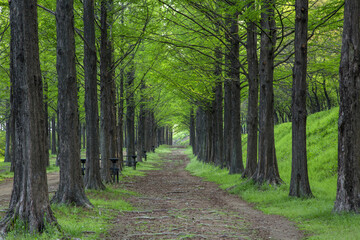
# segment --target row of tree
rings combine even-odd
[[[4,233],[14,228],[14,222],[20,221],[32,232],[42,232],[47,224],[57,224],[50,207],[47,184],[46,167],[49,163],[49,153],[48,98],[46,94],[46,83],[40,69],[38,22],[38,6],[49,14],[56,17],[56,45],[57,101],[56,109],[58,138],[52,132],[52,143],[57,142],[57,161],[60,166],[60,181],[58,189],[52,199],[51,203],[71,204],[87,207],[93,207],[85,194],[85,189],[105,189],[104,183],[111,183],[109,158],[117,157],[123,162],[124,130],[125,128],[128,163],[137,150],[138,161],[142,161],[145,151],[152,151],[160,144],[172,144],[172,127],[160,122],[155,116],[154,105],[150,104],[151,98],[143,93],[147,87],[144,78],[139,81],[135,80],[135,53],[141,42],[136,43],[116,59],[110,27],[115,13],[130,11],[130,7],[123,4],[116,12],[114,2],[103,0],[97,10],[94,0],[83,1],[83,12],[84,32],[77,34],[82,38],[84,82],[78,80],[75,34],[80,31],[75,28],[74,4],[73,0],[56,0],[56,10],[40,5],[35,1],[14,0],[9,2],[11,31],[10,44],[10,92],[11,113],[9,118],[9,154],[13,164],[14,176],[14,187],[7,215],[0,221],[0,232]],[[81,83],[84,83],[84,96],[86,127],[86,172],[83,180],[81,175],[80,158],[80,129],[78,90]],[[96,48],[96,36],[95,19],[99,15],[100,46]],[[55,130],[55,118],[52,116],[52,129]],[[100,55],[100,68],[97,67],[98,62],[97,51]],[[124,64],[125,55],[130,55],[130,59]],[[116,69],[118,69],[119,75],[115,77]],[[100,85],[97,79],[100,72]],[[120,85],[116,88],[117,78]],[[135,137],[136,125],[138,130]],[[98,108],[100,101],[100,115]]]
[[[241,173],[259,183],[281,184],[277,163],[274,138],[274,123],[293,120],[293,166],[290,196],[312,197],[307,178],[305,130],[307,113],[336,106],[347,93],[336,85],[344,2],[335,0],[287,1],[283,0],[205,1],[177,1],[163,0],[131,1],[111,0],[74,2],[70,0],[39,0],[12,0],[9,5],[1,4],[0,52],[1,70],[1,118],[9,123],[9,139],[13,139],[12,150],[15,174],[13,195],[8,214],[1,222],[1,232],[8,231],[13,220],[20,219],[28,224],[30,231],[41,231],[44,227],[44,212],[48,223],[55,222],[47,198],[45,167],[48,163],[48,129],[55,130],[55,124],[47,124],[49,119],[57,119],[58,137],[58,155],[61,176],[59,189],[53,198],[53,202],[72,203],[92,207],[84,192],[84,188],[101,189],[110,181],[109,161],[98,161],[115,156],[122,160],[124,143],[127,148],[126,156],[138,155],[140,161],[142,151],[149,151],[156,145],[172,142],[172,132],[190,129],[190,142],[196,155],[204,161],[228,168],[230,173]],[[80,174],[80,124],[86,128],[86,172],[84,186]],[[242,163],[241,132],[248,132],[246,166]],[[344,184],[340,183],[338,192],[344,192],[344,185],[351,191],[353,183],[358,183],[356,170]],[[31,206],[36,202],[34,192],[27,192],[40,181],[35,175],[42,178],[34,191],[41,191],[42,205]],[[337,211],[357,209],[341,202],[349,197],[340,197]],[[343,174],[339,166],[339,178],[348,174],[349,168]],[[356,190],[350,202],[356,204]],[[357,7],[345,7],[349,12]],[[24,23],[33,27],[24,29]],[[349,0],[345,4],[357,4]],[[53,133],[53,144],[57,139]]]
[[[260,19],[250,17],[244,8],[236,8],[232,11],[226,11],[221,24],[217,23],[219,14],[218,8],[224,7],[219,0],[211,9],[210,5],[194,3],[196,9],[210,17],[216,33],[219,25],[224,27],[224,87],[224,104],[221,99],[221,82],[213,88],[213,100],[199,103],[196,112],[190,111],[189,124],[191,144],[195,153],[200,160],[229,168],[230,173],[242,173],[243,177],[248,177],[258,184],[266,183],[276,185],[282,182],[278,171],[274,139],[274,123],[279,122],[280,111],[274,108],[274,70],[277,65],[289,63],[285,62],[276,63],[275,59],[287,52],[286,61],[290,61],[293,67],[292,76],[291,107],[285,103],[288,119],[292,120],[292,169],[289,195],[299,197],[312,197],[307,170],[306,133],[306,119],[308,113],[322,110],[317,93],[317,86],[321,84],[324,92],[326,108],[331,108],[335,103],[330,98],[326,83],[326,78],[322,75],[322,83],[307,82],[314,76],[309,74],[307,65],[310,61],[308,53],[308,43],[323,22],[311,29],[308,24],[309,0],[295,0],[293,39],[285,44],[283,20],[278,8],[278,2],[271,0],[263,0],[260,5]],[[340,86],[333,88],[340,103],[339,124],[338,175],[337,195],[334,208],[335,212],[349,211],[358,212],[359,206],[359,151],[357,145],[360,134],[358,123],[359,118],[357,109],[359,89],[358,85],[359,57],[358,47],[359,41],[359,1],[348,0],[339,3],[324,19],[328,22],[345,4],[340,71]],[[240,100],[241,73],[242,63],[238,53],[242,42],[241,35],[247,40],[244,48],[247,64],[247,71],[243,74],[247,78],[248,92],[247,132],[248,136],[246,169],[243,165],[241,147]],[[222,60],[218,48],[214,45],[214,75],[220,75],[217,63]],[[256,1],[247,1],[246,8],[256,16]],[[246,32],[242,35],[238,32],[242,20],[246,26]],[[279,38],[277,23],[281,23],[282,27]],[[320,2],[316,1],[311,4],[316,7]],[[288,52],[290,42],[294,47]],[[257,40],[257,33],[260,33],[260,41]],[[234,5],[243,4],[236,2],[230,2]],[[260,99],[258,104],[258,93],[260,93]],[[324,1],[325,5],[332,1]],[[258,52],[261,58],[257,59]],[[278,20],[276,12],[280,15]],[[259,51],[257,46],[260,42]]]

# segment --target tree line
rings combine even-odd
[[[111,183],[109,161],[98,161],[115,157],[123,160],[123,145],[129,158],[137,152],[138,162],[142,158],[141,154],[161,144],[172,144],[172,132],[188,130],[194,154],[201,160],[228,169],[230,174],[241,174],[259,184],[283,184],[278,170],[274,137],[274,124],[292,120],[293,130],[292,172],[289,196],[312,197],[307,171],[306,136],[306,114],[327,109],[340,104],[339,133],[339,176],[337,200],[334,211],[357,211],[357,178],[357,153],[355,132],[357,121],[352,103],[356,102],[356,72],[350,64],[356,66],[356,33],[359,29],[354,20],[360,8],[355,1],[316,0],[210,1],[178,1],[156,0],[151,1],[87,0],[80,2],[71,0],[37,1],[14,0],[0,5],[1,17],[0,36],[3,96],[0,104],[3,110],[1,116],[7,127],[7,156],[12,160],[14,172],[14,188],[8,214],[0,223],[1,233],[11,230],[11,223],[19,219],[27,224],[31,233],[44,230],[44,222],[56,224],[48,199],[45,168],[48,163],[50,146],[57,154],[57,161],[60,166],[60,186],[51,202],[91,207],[84,189],[105,189],[104,183]],[[85,182],[81,178],[80,161],[81,131],[86,145],[86,165]],[[243,160],[241,136],[246,132],[248,138],[246,159]],[[340,86],[337,75],[341,55]],[[343,44],[339,43],[343,28]]]

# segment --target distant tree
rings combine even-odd
[[[127,135],[126,133],[127,141],[127,158],[128,166],[131,166],[131,162],[132,160],[131,156],[136,154],[135,153],[135,110],[134,89],[135,72],[135,68],[132,64],[131,66],[127,73],[126,92],[126,125]]]
[[[75,49],[74,26],[73,0],[57,0],[56,13],[57,41],[57,64],[56,64],[58,76],[58,106],[59,116],[58,118],[59,152],[58,156],[60,165],[60,178],[59,187],[52,200],[53,203],[74,204],[81,206],[92,207],[92,206],[85,194],[83,180],[81,174],[80,149],[79,130],[77,84],[75,62]]]
[[[307,114],[306,109],[306,92],[307,88],[306,84],[307,68],[307,44],[308,30],[307,26],[308,20],[308,0],[295,0],[295,10],[296,14],[295,21],[295,60],[293,72],[292,104],[292,168],[289,195],[297,197],[308,197],[312,196],[308,177],[307,162],[306,139],[306,118]]]
[[[359,213],[360,209],[360,149],[359,145],[360,137],[360,87],[359,83],[360,69],[360,2],[357,0],[345,0],[344,21],[340,68],[340,104],[338,126],[338,170],[337,193],[334,208],[334,212],[342,212],[342,211]]]
[[[146,130],[145,117],[145,99],[144,92],[146,88],[145,81],[146,80],[142,79],[140,85],[140,101],[139,106],[138,125],[138,132],[137,130],[138,135],[137,146],[136,145],[137,151],[137,161],[142,161],[143,153],[144,150],[145,152],[145,134]]]
[[[51,154],[57,154],[56,143],[57,143],[56,138],[57,140],[56,135],[56,120],[55,113],[51,118],[51,128],[52,132],[51,137],[52,137],[51,144]]]
[[[87,141],[86,155],[85,189],[106,189],[101,180],[99,160],[100,161],[99,151],[100,147],[99,142],[99,125],[98,106],[97,83],[97,59],[95,43],[94,8],[94,0],[83,0],[84,10],[84,37],[85,41],[84,48],[84,63],[85,85],[85,102],[86,124],[86,143]]]
[[[190,111],[189,122],[190,138],[190,140],[189,143],[191,147],[192,145],[192,149],[194,155],[195,153],[195,148],[196,150],[195,141],[195,123],[194,108],[192,107]]]
[[[42,88],[42,82],[39,59],[38,36],[37,9],[37,0],[13,0],[9,1],[10,9],[11,31],[11,75],[13,86],[13,97],[11,105],[15,124],[14,133],[14,163],[15,167],[13,189],[10,202],[9,209],[6,216],[0,221],[0,234],[3,234],[13,229],[17,222],[21,222],[30,233],[43,232],[48,224],[57,224],[49,204],[46,168],[47,163],[44,134],[45,125]]]

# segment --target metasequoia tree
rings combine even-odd
[[[345,2],[343,34],[341,55],[340,72],[340,104],[338,126],[338,171],[337,192],[334,211],[339,212],[345,211],[350,212],[359,212],[360,208],[360,149],[359,145],[360,137],[360,61],[360,2],[356,0],[346,0]]]
[[[242,160],[241,130],[240,117],[240,79],[239,45],[239,37],[238,33],[239,29],[238,22],[238,13],[236,10],[235,13],[227,14],[225,21],[227,26],[226,33],[226,37],[227,43],[225,56],[226,74],[225,97],[225,117],[224,122],[227,127],[224,137],[229,145],[225,151],[230,151],[225,153],[229,158],[228,160],[230,169],[229,173],[232,174],[243,172],[244,168]]]
[[[136,154],[135,153],[135,107],[134,92],[135,70],[135,69],[133,62],[127,72],[126,93],[126,125],[127,135],[126,133],[127,141],[127,160],[128,166],[131,166],[131,162],[132,160],[131,156]]]
[[[86,153],[86,159],[85,186],[88,189],[104,189],[105,187],[101,180],[99,161],[99,124],[98,109],[97,86],[97,59],[95,43],[94,9],[94,0],[84,0],[83,4],[84,6],[84,37],[85,41],[84,48],[84,63],[85,85],[85,102],[86,124],[86,140],[87,144]]]
[[[289,196],[306,197],[312,196],[308,177],[307,164],[306,137],[306,118],[307,114],[306,109],[306,91],[307,87],[306,84],[307,62],[307,42],[308,4],[308,0],[295,0],[295,10],[296,14],[295,21],[295,60],[293,72],[292,106],[292,167]]]
[[[258,75],[259,77],[258,68],[257,43],[257,29],[255,20],[249,18],[246,23],[247,29],[247,51],[248,73],[248,100],[247,123],[247,130],[248,134],[247,143],[247,150],[246,167],[242,176],[245,177],[251,177],[255,173],[257,164],[257,157],[258,135],[258,92],[259,86]],[[255,5],[254,1],[251,1],[248,6],[251,10],[255,10]]]
[[[110,169],[111,163],[109,159],[116,157],[117,152],[116,150],[117,146],[116,139],[116,99],[115,82],[113,78],[114,73],[112,64],[113,60],[113,49],[111,39],[111,35],[109,35],[109,22],[112,21],[112,12],[113,2],[110,0],[101,0],[101,33],[100,56],[100,87],[101,109],[101,119],[100,123],[101,129],[100,135],[101,167],[101,174],[103,182],[111,182]]]
[[[272,184],[280,184],[281,180],[279,175],[275,151],[274,132],[274,99],[273,84],[274,64],[276,40],[276,29],[274,9],[275,0],[265,0],[262,2],[261,25],[261,41],[259,69],[260,91],[259,120],[259,157],[257,169],[252,178],[257,183],[261,184],[265,182]]]
[[[222,167],[226,167],[223,160],[224,149],[223,120],[223,90],[222,69],[221,64],[223,59],[221,46],[219,43],[216,47],[215,45],[214,54],[215,59],[214,63],[214,67],[215,85],[213,89],[214,98],[212,106],[213,112],[213,141],[214,157],[214,161],[215,165]],[[220,19],[216,19],[215,24],[215,29],[216,33],[220,36],[220,27],[221,23]]]
[[[33,233],[45,231],[46,224],[57,224],[49,204],[46,168],[47,163],[44,134],[45,125],[42,88],[42,82],[39,59],[38,36],[37,9],[37,0],[14,0],[9,1],[10,9],[11,33],[11,81],[13,85],[13,96],[11,104],[15,124],[13,145],[14,151],[13,160],[15,166],[13,188],[8,211],[6,215],[0,222],[0,235],[12,230],[18,221],[23,223],[26,230]]]
[[[92,207],[85,194],[83,180],[81,175],[80,146],[78,126],[79,122],[78,107],[77,86],[75,62],[75,48],[74,27],[73,0],[57,0],[56,13],[57,39],[57,62],[56,66],[58,75],[58,107],[59,115],[58,120],[59,134],[59,153],[58,155],[60,167],[60,178],[59,187],[52,200],[53,203],[74,204],[81,206]]]
[[[142,161],[143,153],[144,150],[145,152],[145,133],[146,131],[145,126],[146,128],[145,119],[145,103],[144,92],[146,87],[145,85],[145,81],[146,80],[142,79],[140,85],[140,101],[139,106],[138,125],[138,131],[137,150],[137,161]]]

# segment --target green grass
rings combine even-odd
[[[187,149],[188,154],[192,157],[191,161],[187,168],[192,174],[203,177],[205,180],[218,183],[220,187],[240,196],[246,201],[254,203],[257,208],[268,214],[277,214],[282,215],[298,223],[299,228],[304,230],[308,235],[307,239],[358,239],[360,235],[360,216],[353,214],[335,214],[331,212],[333,208],[336,195],[337,173],[337,129],[338,107],[331,110],[314,114],[309,116],[307,122],[307,143],[308,165],[309,176],[311,188],[315,198],[307,199],[297,199],[288,196],[291,171],[291,123],[284,123],[275,127],[275,132],[276,150],[280,175],[284,182],[284,184],[278,187],[268,186],[258,186],[245,180],[241,179],[240,175],[228,175],[228,170],[220,169],[208,164],[204,164],[196,160],[191,153],[191,149]],[[243,157],[245,165],[246,153],[246,136],[243,136]]]
[[[90,201],[94,205],[94,209],[87,209],[80,207],[61,205],[52,205],[52,209],[57,220],[61,228],[61,233],[55,226],[47,226],[46,231],[41,234],[29,234],[23,224],[17,223],[14,230],[6,236],[6,240],[21,239],[77,239],[101,239],[106,238],[108,231],[115,226],[110,222],[124,211],[131,211],[135,209],[127,201],[128,197],[139,194],[120,188],[122,185],[114,184],[108,184],[104,191],[87,190],[86,193]],[[158,147],[155,153],[149,153],[146,162],[138,163],[137,170],[133,170],[132,167],[126,167],[122,173],[121,178],[128,179],[137,176],[144,176],[146,171],[160,169],[162,161],[159,157],[172,151],[165,146]],[[50,166],[55,165],[56,158],[51,158]]]

